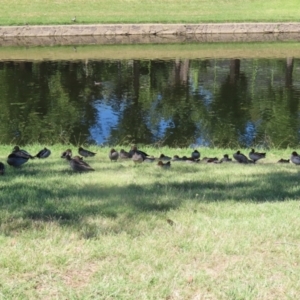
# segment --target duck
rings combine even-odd
[[[29,157],[27,157],[21,156],[15,153],[11,153],[8,157],[7,159],[7,163],[11,166],[14,167],[19,167],[28,161]]]
[[[194,159],[191,157],[189,157],[183,156],[182,159],[184,161],[187,163],[199,163],[200,161],[200,159]]]
[[[66,158],[66,156],[68,156],[72,157],[72,150],[70,149],[68,149],[61,154],[61,158]]]
[[[145,158],[144,161],[144,162],[151,163],[155,161],[156,159],[156,158],[152,156],[149,156]]]
[[[0,175],[4,175],[5,170],[5,166],[1,161],[0,163]]]
[[[205,157],[201,160],[206,162],[209,163],[213,163],[218,162],[218,158],[216,157]]]
[[[148,156],[149,156],[149,155],[141,150],[138,150],[136,145],[132,145],[131,149],[129,150],[129,154],[132,158],[133,156],[133,154],[136,153],[141,154],[144,158]]]
[[[291,162],[297,165],[300,165],[300,157],[296,151],[293,151],[291,155],[291,159],[290,157]]]
[[[77,158],[71,158],[71,156],[67,155],[66,154],[66,159],[68,160],[73,171],[78,172],[82,172],[95,171],[91,166],[81,159],[76,157]]]
[[[246,164],[250,163],[254,163],[254,162],[250,160],[243,154],[238,150],[237,152],[233,154],[233,157],[237,162]]]
[[[200,159],[200,155],[199,151],[195,149],[191,154],[191,157],[194,159]]]
[[[34,159],[34,157],[25,150],[24,149],[20,149],[20,147],[18,146],[16,146],[14,147],[12,152],[15,153],[19,153],[17,154],[25,156],[31,159]]]
[[[19,146],[15,146],[13,149],[12,153],[8,155],[7,162],[10,166],[17,167],[19,167],[25,163],[30,159],[33,159],[34,157],[30,155],[27,151],[20,149]]]
[[[219,161],[220,160],[216,157],[212,157],[214,158],[208,158],[206,162],[209,163],[218,163]]]
[[[290,159],[282,159],[281,157],[280,161],[279,159],[277,163],[290,163]]]
[[[172,158],[163,154],[162,153],[159,157],[159,160],[164,161],[170,161],[171,159]]]
[[[181,161],[184,160],[177,155],[174,155],[172,159],[170,160],[173,161]]]
[[[222,159],[219,161],[220,163],[225,162],[231,162],[232,161],[231,157],[230,159],[228,154],[224,154]]]
[[[78,152],[81,156],[86,157],[92,157],[96,155],[96,153],[94,152],[92,152],[81,147],[79,147],[78,150]]]
[[[45,147],[45,148],[39,151],[34,157],[42,158],[46,158],[50,156],[51,152],[50,150]]]
[[[256,151],[252,148],[249,154],[249,157],[254,163],[259,160],[266,157],[266,153],[264,153],[254,152]]]
[[[113,148],[112,148],[109,153],[109,157],[111,161],[117,161],[119,157],[119,153]]]
[[[121,149],[119,154],[119,158],[122,159],[128,159],[132,157],[133,156],[129,156],[131,155],[123,149]]]
[[[160,160],[159,162],[158,160],[157,166],[163,168],[170,168],[171,166],[171,162],[169,161],[165,163],[164,163]]]
[[[146,158],[143,154],[138,152],[134,152],[132,156],[132,160],[135,164],[142,163],[145,159]]]

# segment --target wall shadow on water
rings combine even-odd
[[[79,187],[73,186],[64,187],[60,184],[58,179],[53,179],[47,188],[34,185],[28,189],[27,183],[9,183],[10,178],[5,179],[1,193],[3,197],[0,203],[0,212],[4,217],[1,222],[1,229],[2,233],[9,235],[20,229],[30,229],[35,222],[49,223],[54,222],[61,226],[70,226],[79,231],[84,227],[89,228],[85,237],[89,238],[110,232],[116,233],[131,231],[136,221],[142,218],[146,219],[153,214],[161,214],[163,219],[169,211],[178,209],[187,203],[193,203],[195,207],[199,204],[224,201],[250,202],[254,203],[273,202],[288,200],[296,200],[300,199],[299,173],[292,173],[287,171],[276,171],[270,174],[253,175],[251,180],[242,177],[233,183],[215,181],[210,178],[204,181],[200,181],[195,177],[195,181],[169,182],[163,185],[158,177],[154,184],[143,185],[132,183],[122,187],[118,186],[105,187],[100,184],[87,184]],[[108,228],[98,228],[102,225],[92,225],[90,220],[93,216],[97,217],[108,218],[113,225]],[[23,173],[29,176],[37,176],[30,170]],[[66,171],[71,181],[73,176],[85,176],[78,174],[71,174]],[[4,186],[7,179],[8,185]],[[14,193],[10,192],[13,187]],[[21,220],[16,222],[13,220]]]

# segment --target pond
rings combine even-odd
[[[197,57],[185,55],[184,57],[134,57],[134,52],[130,58],[99,58],[89,57],[87,53],[85,58],[79,59],[25,59],[0,59],[0,143],[5,144],[27,144],[39,142],[46,145],[57,143],[112,145],[137,143],[151,145],[167,145],[173,147],[186,147],[194,144],[215,147],[280,147],[296,147],[300,140],[300,118],[299,111],[300,89],[300,58],[288,53],[278,57],[244,56]],[[77,52],[77,47],[72,47],[72,52]]]

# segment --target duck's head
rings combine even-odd
[[[163,163],[164,162],[160,161],[156,164],[159,166],[163,166]]]
[[[16,145],[13,149],[13,151],[19,151],[20,149],[20,147]]]
[[[295,151],[293,151],[292,154],[294,156],[298,156],[298,153]]]
[[[72,150],[70,149],[68,149],[62,153],[61,158],[66,158],[66,156],[70,156],[71,158],[72,154]]]

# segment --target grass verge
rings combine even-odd
[[[76,23],[188,23],[211,22],[244,22],[248,21],[252,22],[265,21],[269,22],[274,21],[278,22],[295,21],[299,21],[299,16],[298,12],[299,4],[298,0],[268,0],[264,1],[256,0],[249,1],[239,0],[230,0],[226,1],[220,0],[188,0],[190,1],[168,0],[160,1],[156,0],[150,1],[128,0],[113,0],[109,1],[103,0],[96,1],[92,0],[83,1],[77,0],[47,1],[38,1],[20,0],[16,1],[0,0],[1,11],[0,20],[0,25],[49,24],[68,24],[73,23],[72,19],[76,16]]]
[[[170,170],[162,170],[151,163],[134,166],[131,160],[111,163],[108,158],[108,148],[90,147],[97,155],[86,160],[97,171],[86,174],[75,174],[71,172],[67,162],[61,159],[60,154],[67,146],[57,145],[51,147],[52,153],[48,159],[30,161],[20,169],[7,168],[6,176],[0,177],[1,198],[0,203],[0,299],[51,299],[55,298],[106,299],[296,299],[299,291],[300,259],[299,255],[300,237],[298,229],[300,188],[299,183],[299,167],[292,164],[277,164],[277,159],[289,157],[293,149],[269,151],[265,160],[253,165],[241,165],[236,163],[208,164],[203,162],[199,164],[173,163]],[[149,148],[144,146],[145,151],[154,155],[189,155],[192,149]],[[234,150],[200,148],[201,156],[221,156],[227,152],[231,157]],[[4,162],[12,147],[0,146],[0,161]],[[41,146],[33,145],[25,148],[32,153],[37,153]],[[250,150],[244,149],[246,155]]]

